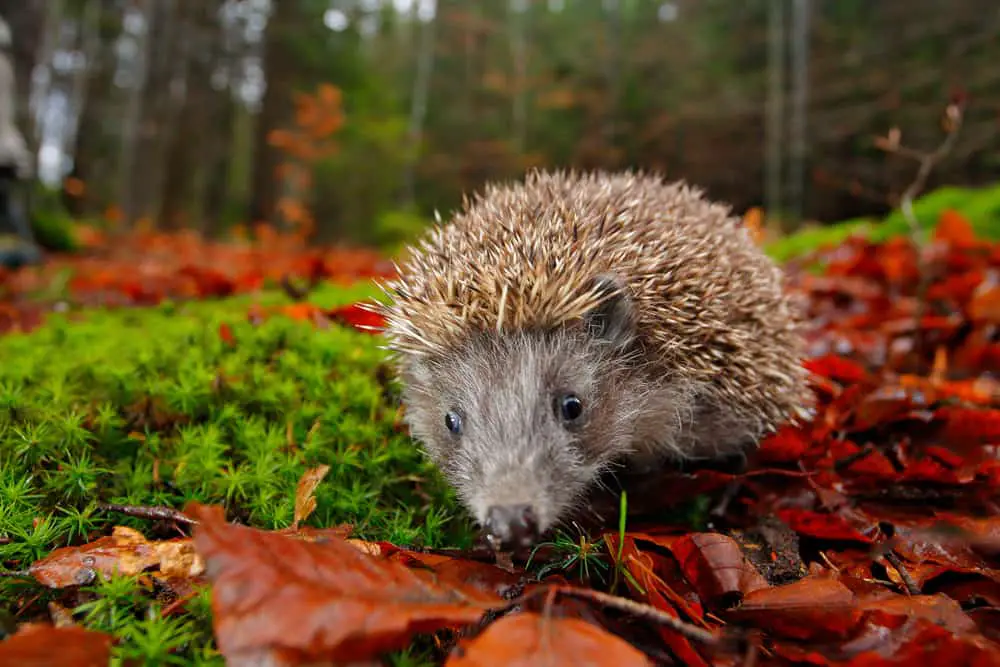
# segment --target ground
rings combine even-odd
[[[995,499],[1000,477],[1000,388],[992,378],[1000,366],[994,330],[1000,322],[1000,246],[978,239],[986,223],[941,206],[936,233],[921,258],[906,238],[880,238],[878,244],[838,238],[836,247],[787,264],[791,285],[809,305],[811,370],[819,407],[810,424],[786,428],[763,443],[745,475],[708,471],[668,476],[658,485],[671,493],[622,498],[620,523],[588,535],[559,535],[526,562],[502,567],[480,548],[472,525],[435,469],[421,456],[401,425],[397,393],[367,314],[353,306],[378,294],[369,281],[389,270],[370,254],[307,250],[293,241],[274,238],[236,248],[152,233],[112,242],[91,231],[82,234],[85,250],[0,280],[0,564],[1,662],[59,664],[212,664],[269,656],[290,665],[375,660],[397,665],[572,664],[600,655],[606,664],[905,664],[910,661],[1000,665],[1000,530]]]

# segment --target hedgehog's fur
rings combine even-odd
[[[386,319],[387,348],[395,352],[401,373],[411,429],[451,478],[468,504],[476,505],[469,487],[480,483],[469,469],[456,468],[459,458],[493,456],[485,443],[474,454],[437,442],[435,404],[442,419],[449,407],[426,383],[455,371],[450,385],[482,393],[487,377],[467,378],[496,365],[490,384],[519,373],[531,374],[533,365],[516,360],[531,353],[544,362],[544,349],[589,344],[581,326],[602,309],[622,305],[628,334],[615,346],[589,355],[587,363],[605,364],[595,378],[617,376],[622,387],[635,379],[628,410],[644,414],[618,415],[604,426],[637,424],[625,444],[611,445],[588,472],[592,477],[615,461],[647,455],[700,456],[732,452],[801,414],[810,405],[797,314],[783,288],[780,269],[754,244],[741,220],[726,206],[706,200],[701,190],[680,182],[666,183],[657,175],[639,172],[593,173],[534,171],[521,183],[488,185],[445,225],[437,226],[412,251],[386,289],[390,302],[377,308]],[[451,370],[448,361],[467,354],[481,355],[475,364]],[[511,401],[535,388],[526,379],[516,392],[511,384]],[[510,429],[499,423],[491,433],[504,440]],[[523,453],[511,458],[511,465],[526,465]],[[545,523],[550,524],[563,516],[560,506]],[[495,442],[498,453],[513,443]],[[535,409],[522,403],[506,409]],[[473,507],[482,522],[484,507]],[[421,415],[409,417],[413,405]]]

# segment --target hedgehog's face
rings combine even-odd
[[[541,534],[566,517],[574,501],[578,501],[614,457],[624,454],[631,445],[633,424],[642,402],[642,386],[631,386],[623,355],[632,337],[631,305],[625,298],[610,301],[578,326],[557,331],[478,336],[448,355],[403,363],[404,399],[410,429],[455,488],[460,497],[497,546],[523,548],[536,542]]]

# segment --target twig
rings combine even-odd
[[[900,136],[898,129],[893,129],[887,137],[878,137],[875,142],[876,146],[886,152],[918,161],[919,167],[915,178],[904,191],[900,199],[899,207],[910,229],[912,240],[918,255],[919,281],[916,294],[917,300],[916,311],[914,317],[917,330],[914,336],[914,354],[917,359],[922,358],[924,340],[918,331],[926,310],[927,292],[931,283],[930,272],[924,261],[920,236],[920,226],[913,209],[913,201],[923,188],[934,167],[950,153],[956,142],[964,117],[964,99],[959,99],[951,103],[946,107],[944,116],[946,136],[940,145],[929,154],[899,145]]]
[[[196,525],[198,522],[179,511],[168,507],[150,506],[136,506],[106,503],[100,503],[97,508],[106,511],[119,513],[134,517],[152,520],[161,520],[174,521],[190,525]]]
[[[890,551],[884,554],[884,558],[889,562],[898,573],[909,594],[914,596],[921,595],[921,590],[903,565],[899,557],[894,552]]]
[[[30,571],[25,570],[11,571],[6,571],[0,570],[0,578],[15,578],[32,579],[33,577]]]
[[[923,188],[934,167],[950,153],[955,144],[962,125],[964,114],[964,104],[961,100],[950,104],[945,108],[946,137],[936,149],[929,153],[925,153],[897,145],[886,147],[889,152],[901,155],[919,161],[919,167],[916,177],[906,189],[900,198],[900,207],[915,237],[919,234],[919,223],[913,211],[913,200]]]
[[[715,646],[720,643],[721,637],[718,633],[714,633],[685,622],[678,618],[651,606],[591,589],[575,588],[560,586],[553,589],[559,594],[594,601],[607,607],[619,610],[640,618],[668,627],[687,639],[709,646]]]
[[[876,451],[873,444],[869,442],[864,445],[861,449],[833,462],[833,469],[837,471],[842,471],[858,461],[867,457]]]

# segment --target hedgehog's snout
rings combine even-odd
[[[540,527],[537,514],[533,506],[529,504],[514,504],[512,505],[491,505],[487,511],[487,516],[484,526],[487,537],[494,549],[506,551],[523,549],[534,545],[540,534]]]

